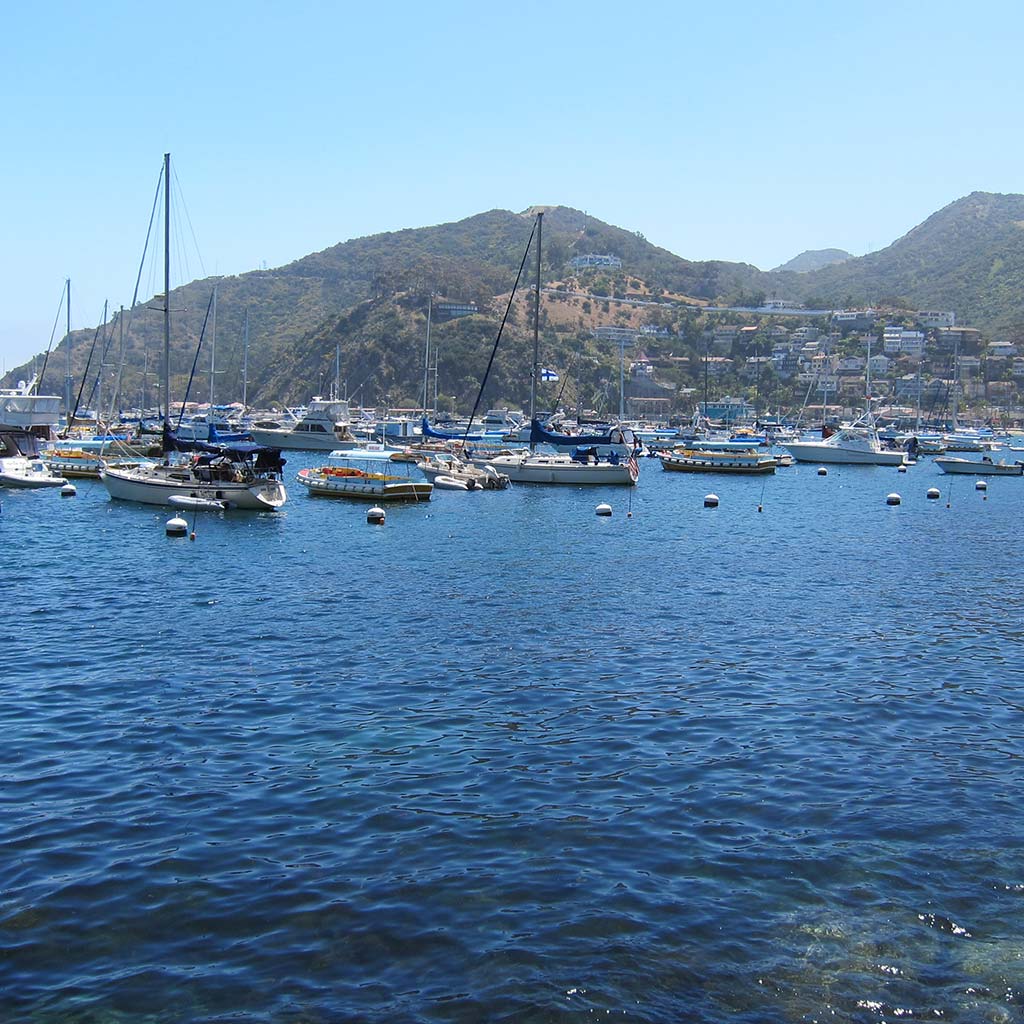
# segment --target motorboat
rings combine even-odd
[[[328,451],[356,447],[360,443],[349,427],[350,417],[348,401],[315,397],[294,424],[274,427],[254,425],[251,430],[252,438],[257,444],[287,450]]]
[[[511,484],[508,474],[500,471],[492,464],[476,465],[463,461],[453,454],[440,455],[417,462],[417,466],[426,478],[442,489],[485,490],[505,489]],[[462,486],[456,488],[448,481],[454,481]]]
[[[883,447],[870,415],[865,415],[853,423],[836,429],[830,436],[820,440],[807,440],[786,443],[782,446],[799,461],[833,464],[851,464],[897,466],[905,464],[907,454],[901,450],[890,450]]]
[[[988,455],[979,460],[960,458],[948,456],[942,456],[934,459],[935,464],[945,473],[996,476],[1022,476],[1024,472],[1024,463],[1017,461],[1009,463],[1004,460],[995,461]]]
[[[666,453],[659,456],[664,470],[688,472],[705,472],[747,474],[759,474],[774,473],[778,463],[775,457],[758,453],[753,447],[745,450],[725,451],[686,449]]]
[[[5,427],[0,427],[0,486],[26,489],[60,487],[68,482],[65,478],[54,474],[38,454],[38,439],[28,431]]]

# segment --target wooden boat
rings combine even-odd
[[[434,485],[427,481],[419,481],[403,476],[365,470],[351,466],[323,466],[318,468],[308,468],[300,470],[297,475],[298,482],[307,488],[311,495],[331,497],[342,497],[378,501],[429,501]]]
[[[664,454],[660,457],[663,469],[682,472],[705,472],[747,474],[759,474],[774,473],[778,462],[773,456],[759,454],[756,450],[749,448],[741,451],[728,451],[689,449]]]
[[[934,460],[935,464],[945,473],[958,474],[967,474],[993,476],[1024,476],[1024,463],[1019,461],[1010,463],[1001,460],[997,462],[986,456],[980,460],[975,460],[952,457],[939,457]]]

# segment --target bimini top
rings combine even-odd
[[[280,449],[263,446],[251,441],[237,441],[216,444],[204,441],[180,439],[165,423],[163,435],[163,450],[165,454],[176,451],[201,453],[199,464],[207,463],[218,457],[226,457],[238,461],[255,460],[255,469],[270,472],[280,472],[287,461],[281,456]]]

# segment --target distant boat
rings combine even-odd
[[[682,472],[705,472],[747,474],[767,474],[774,473],[778,463],[774,457],[759,454],[753,449],[737,451],[721,451],[693,449],[688,449],[681,452],[669,452],[660,456],[663,469]]]
[[[1024,476],[1024,463],[1019,461],[1008,463],[1002,460],[997,462],[986,456],[979,460],[974,460],[944,456],[935,458],[934,462],[943,472],[953,474],[966,474],[996,476]]]

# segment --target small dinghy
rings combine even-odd
[[[167,500],[172,507],[199,510],[224,511],[231,507],[229,502],[224,500],[210,499],[197,496],[185,495],[171,495]]]

